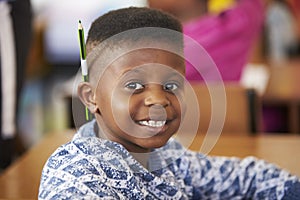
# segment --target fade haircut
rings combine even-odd
[[[150,27],[163,28],[172,30],[178,32],[182,33],[182,27],[180,22],[173,16],[164,12],[155,9],[144,7],[131,7],[127,8],[124,8],[108,12],[108,13],[101,16],[95,20],[92,24],[90,29],[88,33],[87,44],[87,52],[91,52],[93,49],[95,47],[107,39],[122,32],[134,29]],[[126,37],[120,38],[124,41],[122,41],[118,38],[119,42],[125,42],[136,41],[146,39],[156,39],[160,41],[170,42],[176,45],[180,48],[183,48],[183,40],[182,36],[176,38],[172,37],[172,38],[165,34],[157,32],[145,33],[145,32],[141,35],[139,31],[137,34],[132,34]]]

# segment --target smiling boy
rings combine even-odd
[[[184,78],[185,70],[184,60],[182,56],[183,46],[183,37],[180,23],[170,15],[159,11],[147,8],[126,8],[110,12],[99,18],[92,24],[87,41],[88,64],[90,75],[90,82],[79,83],[78,94],[82,101],[95,116],[95,119],[82,126],[74,137],[72,141],[62,146],[53,153],[45,165],[40,183],[39,199],[233,199],[263,199],[299,198],[300,183],[298,178],[269,164],[251,157],[240,160],[236,158],[214,157],[206,157],[196,152],[192,152],[186,149],[172,137],[180,129],[186,110],[184,95],[185,82]]]

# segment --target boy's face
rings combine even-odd
[[[105,71],[98,83],[94,94],[95,102],[100,114],[96,114],[97,120],[102,130],[109,139],[121,144],[130,151],[135,152],[148,152],[153,148],[157,148],[163,146],[178,129],[180,125],[184,111],[184,77],[185,69],[184,60],[176,55],[166,51],[155,49],[145,49],[133,51],[122,56],[113,62]]]

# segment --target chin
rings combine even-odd
[[[163,145],[167,145],[166,144],[170,138],[162,138],[159,137],[155,138],[149,138],[145,140],[147,141],[143,142],[143,145],[140,145],[147,149],[159,148],[165,146]]]

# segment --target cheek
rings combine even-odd
[[[180,103],[179,107],[180,106],[181,113],[182,119],[184,117],[187,110],[187,105],[185,99],[183,99],[185,98],[181,99]]]
[[[138,109],[140,109],[143,103],[143,98],[145,98],[141,95],[136,94],[132,94],[126,91],[116,91],[113,95],[112,100],[113,108],[115,108],[123,112],[124,112],[128,115],[132,116]]]
[[[125,118],[121,116],[127,114],[128,107],[126,99],[123,97],[119,95],[111,88],[102,88],[102,90],[98,92],[100,93],[99,98],[97,102],[98,106],[103,118],[104,119],[110,123],[116,122],[117,120],[120,121],[119,118]]]
[[[132,121],[132,116],[133,118],[134,114],[138,109],[136,102],[130,95],[119,93],[121,92],[119,92],[114,95],[113,94],[111,105],[112,114],[116,119],[120,123],[125,124],[131,124],[128,122]]]
[[[186,102],[184,97],[183,94],[179,93],[177,94],[175,94],[177,95],[171,98],[173,98],[172,101],[173,106],[177,113],[181,115],[185,115],[184,114],[186,111]]]
[[[114,114],[118,116],[119,115],[124,115],[124,114],[128,115],[129,111],[129,107],[128,98],[125,97],[121,95],[115,95],[112,97],[111,104],[111,109]]]
[[[127,133],[130,129],[130,125],[132,124],[128,109],[128,104],[119,98],[113,97],[106,103],[104,104],[103,105],[104,112],[102,112],[102,117],[106,126],[111,130],[113,134],[121,135],[119,134]]]
[[[123,119],[123,117],[128,115],[129,113],[128,104],[126,102],[120,101],[118,100],[120,99],[115,99],[117,100],[113,100],[111,106],[112,113],[114,114],[116,118],[118,117],[122,117]]]

